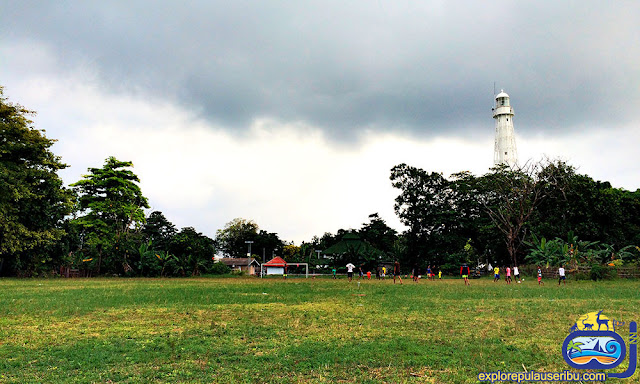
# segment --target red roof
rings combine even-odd
[[[264,266],[271,267],[283,267],[287,265],[286,261],[280,257],[276,257],[271,260],[263,264]]]

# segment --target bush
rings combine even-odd
[[[229,267],[225,264],[221,262],[214,262],[212,266],[209,271],[209,273],[217,275],[228,274],[231,272],[231,268]]]
[[[612,278],[611,277],[611,273],[610,275],[608,268],[598,264],[593,264],[592,266],[591,264],[590,278],[595,281]]]
[[[588,280],[590,279],[590,275],[582,272],[577,272],[574,277],[575,277],[575,280]]]

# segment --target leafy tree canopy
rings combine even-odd
[[[84,175],[82,180],[70,185],[79,193],[80,210],[86,214],[78,222],[88,227],[111,229],[116,233],[123,233],[138,227],[145,222],[144,208],[149,208],[148,201],[143,195],[138,184],[140,180],[131,170],[125,169],[133,166],[131,161],[120,161],[111,155],[105,162],[103,168],[89,168],[89,175]]]
[[[254,221],[240,218],[236,218],[226,224],[224,228],[218,230],[216,234],[216,245],[219,251],[224,255],[230,257],[246,257],[248,247],[245,241],[255,241],[259,227]]]
[[[146,222],[142,228],[142,232],[146,239],[152,241],[152,248],[159,250],[167,250],[170,242],[173,237],[177,232],[175,225],[170,222],[161,211],[154,211],[147,217]]]
[[[4,96],[2,87],[0,87],[0,264],[5,257],[11,256],[14,262],[20,257],[19,253],[29,250],[40,249],[52,244],[65,234],[61,226],[64,217],[72,212],[72,192],[64,188],[57,171],[68,167],[49,150],[55,141],[46,137],[43,131],[34,128],[28,116],[34,113],[19,105],[10,103]],[[21,260],[29,265],[31,260]]]
[[[134,165],[128,161],[120,161],[113,157],[109,157],[102,168],[89,168],[89,174],[83,176],[81,180],[71,185],[79,195],[79,207],[82,215],[73,221],[82,228],[82,235],[90,249],[97,252],[99,259],[97,268],[100,273],[102,254],[106,249],[109,253],[111,268],[114,272],[118,271],[120,262],[124,265],[124,269],[128,270],[127,252],[121,244],[128,242],[128,235],[132,229],[140,229],[145,220],[144,208],[149,208],[147,200],[143,195],[139,186],[139,178],[128,168]]]

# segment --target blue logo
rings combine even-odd
[[[616,332],[616,328],[620,328],[624,323],[606,317],[599,311],[582,315],[570,329],[570,333],[563,342],[562,351],[563,358],[572,367],[578,369],[598,369],[607,370],[619,366],[624,360],[627,354],[625,342],[620,334]],[[636,372],[637,358],[637,325],[634,321],[629,326],[629,345],[629,365],[626,371],[621,373],[608,373],[607,377],[626,378],[630,377]]]

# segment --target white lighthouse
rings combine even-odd
[[[503,164],[511,166],[517,166],[518,162],[514,131],[513,120],[514,113],[510,103],[508,94],[502,90],[499,94],[495,96],[495,106],[492,108],[495,121],[495,135],[494,158],[494,165]]]

